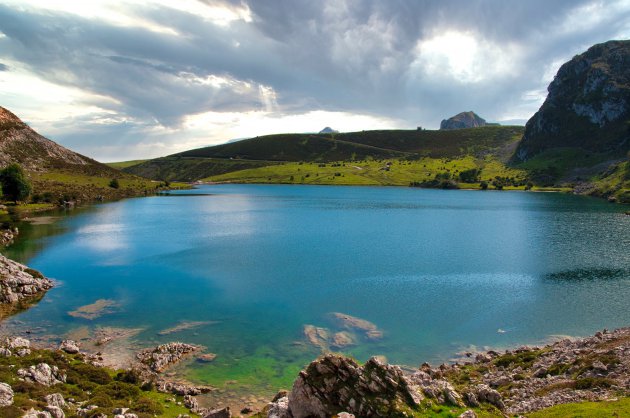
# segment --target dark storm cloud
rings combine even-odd
[[[580,0],[506,2],[501,0],[385,1],[318,1],[306,0],[242,1],[198,0],[201,5],[230,7],[234,12],[248,6],[252,22],[236,20],[222,27],[200,16],[155,5],[118,6],[133,18],[138,17],[165,31],[157,32],[141,26],[128,27],[66,13],[0,6],[0,58],[19,62],[40,77],[58,84],[76,87],[111,99],[97,103],[102,108],[126,115],[139,123],[157,123],[167,126],[178,126],[184,116],[209,111],[243,111],[263,109],[265,105],[259,86],[271,87],[277,94],[280,112],[291,114],[317,109],[376,115],[402,120],[410,127],[418,123],[434,127],[445,117],[462,110],[474,110],[491,120],[532,106],[522,99],[525,92],[543,89],[550,80],[543,78],[550,65],[629,29],[630,7],[620,7],[609,13],[607,3]],[[472,81],[429,71],[418,51],[418,44],[453,30],[476,39],[482,49],[487,47],[481,72],[488,70],[488,75]],[[600,21],[573,24],[565,28],[569,16],[592,4],[592,15],[601,15]],[[510,70],[492,73],[494,64],[507,59]]]
[[[9,67],[7,65],[0,63],[0,71],[8,71],[9,69]]]

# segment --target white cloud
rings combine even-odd
[[[427,39],[420,40],[417,45],[415,53],[417,58],[410,68],[418,70],[422,75],[437,79],[449,78],[457,82],[465,84],[482,82],[487,80],[512,74],[514,67],[519,62],[518,45],[500,45],[479,38],[471,33],[448,31]]]
[[[235,6],[216,1],[205,4],[198,0],[96,0],[3,0],[4,3],[18,9],[27,10],[50,11],[66,13],[89,19],[97,19],[118,26],[143,28],[154,32],[175,35],[180,35],[175,28],[164,26],[164,22],[157,23],[147,19],[136,11],[160,7],[187,13],[193,15],[220,26],[229,26],[232,22],[239,21],[251,22],[252,18],[250,9],[245,5]]]
[[[118,104],[113,98],[93,94],[76,88],[58,85],[44,80],[21,67],[20,63],[11,61],[4,61],[10,71],[0,71],[0,102],[5,107],[15,110],[19,109],[19,116],[30,123],[35,129],[49,127],[52,123],[63,119],[79,117],[89,115],[114,116],[114,112],[90,103],[101,103],[113,105]]]

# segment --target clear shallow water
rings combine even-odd
[[[43,333],[61,336],[83,326],[141,327],[136,340],[146,345],[175,340],[202,344],[219,357],[211,364],[193,364],[178,371],[195,381],[217,385],[236,379],[241,388],[273,394],[279,387],[289,387],[298,370],[319,353],[317,348],[303,344],[303,325],[308,324],[339,330],[328,314],[338,311],[369,320],[383,330],[385,336],[376,342],[359,338],[359,344],[343,351],[363,360],[378,353],[387,356],[390,362],[410,365],[447,360],[463,348],[488,346],[499,347],[539,342],[553,335],[586,335],[599,329],[630,326],[630,217],[622,214],[623,208],[594,199],[558,194],[427,190],[400,188],[239,185],[217,185],[161,196],[120,201],[84,209],[51,225],[35,225],[23,228],[22,240],[5,253],[61,281],[37,306],[8,320],[5,326],[25,328],[43,326]],[[99,299],[112,299],[120,303],[120,311],[93,320],[71,317],[68,312]],[[157,333],[183,321],[218,321],[195,329],[162,336]]]

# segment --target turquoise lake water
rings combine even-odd
[[[341,312],[368,320],[383,331],[383,339],[372,341],[356,335],[356,345],[341,350],[363,361],[372,355],[385,355],[390,362],[414,366],[426,361],[435,363],[447,360],[463,349],[539,343],[555,335],[586,335],[602,328],[630,326],[630,216],[623,215],[624,208],[597,199],[548,193],[451,191],[398,188],[255,185],[216,185],[159,196],[126,200],[78,210],[52,224],[25,226],[20,241],[5,252],[60,282],[37,306],[5,321],[5,326],[23,329],[40,327],[38,332],[60,338],[77,328],[107,326],[143,329],[133,339],[142,346],[175,340],[201,344],[218,355],[214,363],[193,363],[177,371],[193,381],[221,386],[225,380],[236,380],[242,389],[258,389],[265,394],[290,385],[298,370],[320,352],[305,342],[302,326],[310,324],[335,332],[341,329],[330,317],[330,312]],[[70,316],[68,312],[101,299],[111,299],[119,305],[114,312],[92,320]],[[157,334],[184,321],[213,321],[195,328],[166,335]]]

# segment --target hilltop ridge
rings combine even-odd
[[[31,202],[38,204],[45,203],[48,207],[67,202],[80,203],[94,200],[113,199],[138,195],[154,191],[159,186],[148,180],[118,170],[70,150],[39,134],[8,109],[0,106],[0,168],[16,163],[23,167],[33,185]],[[118,182],[118,187],[111,187],[109,182],[115,178]]]
[[[545,151],[556,148],[574,148],[586,152],[608,153],[611,157],[623,157],[630,149],[630,40],[623,41],[611,41],[595,45],[562,65],[548,88],[548,96],[543,104],[527,123],[523,138],[514,156],[514,161],[520,162],[526,161]]]

